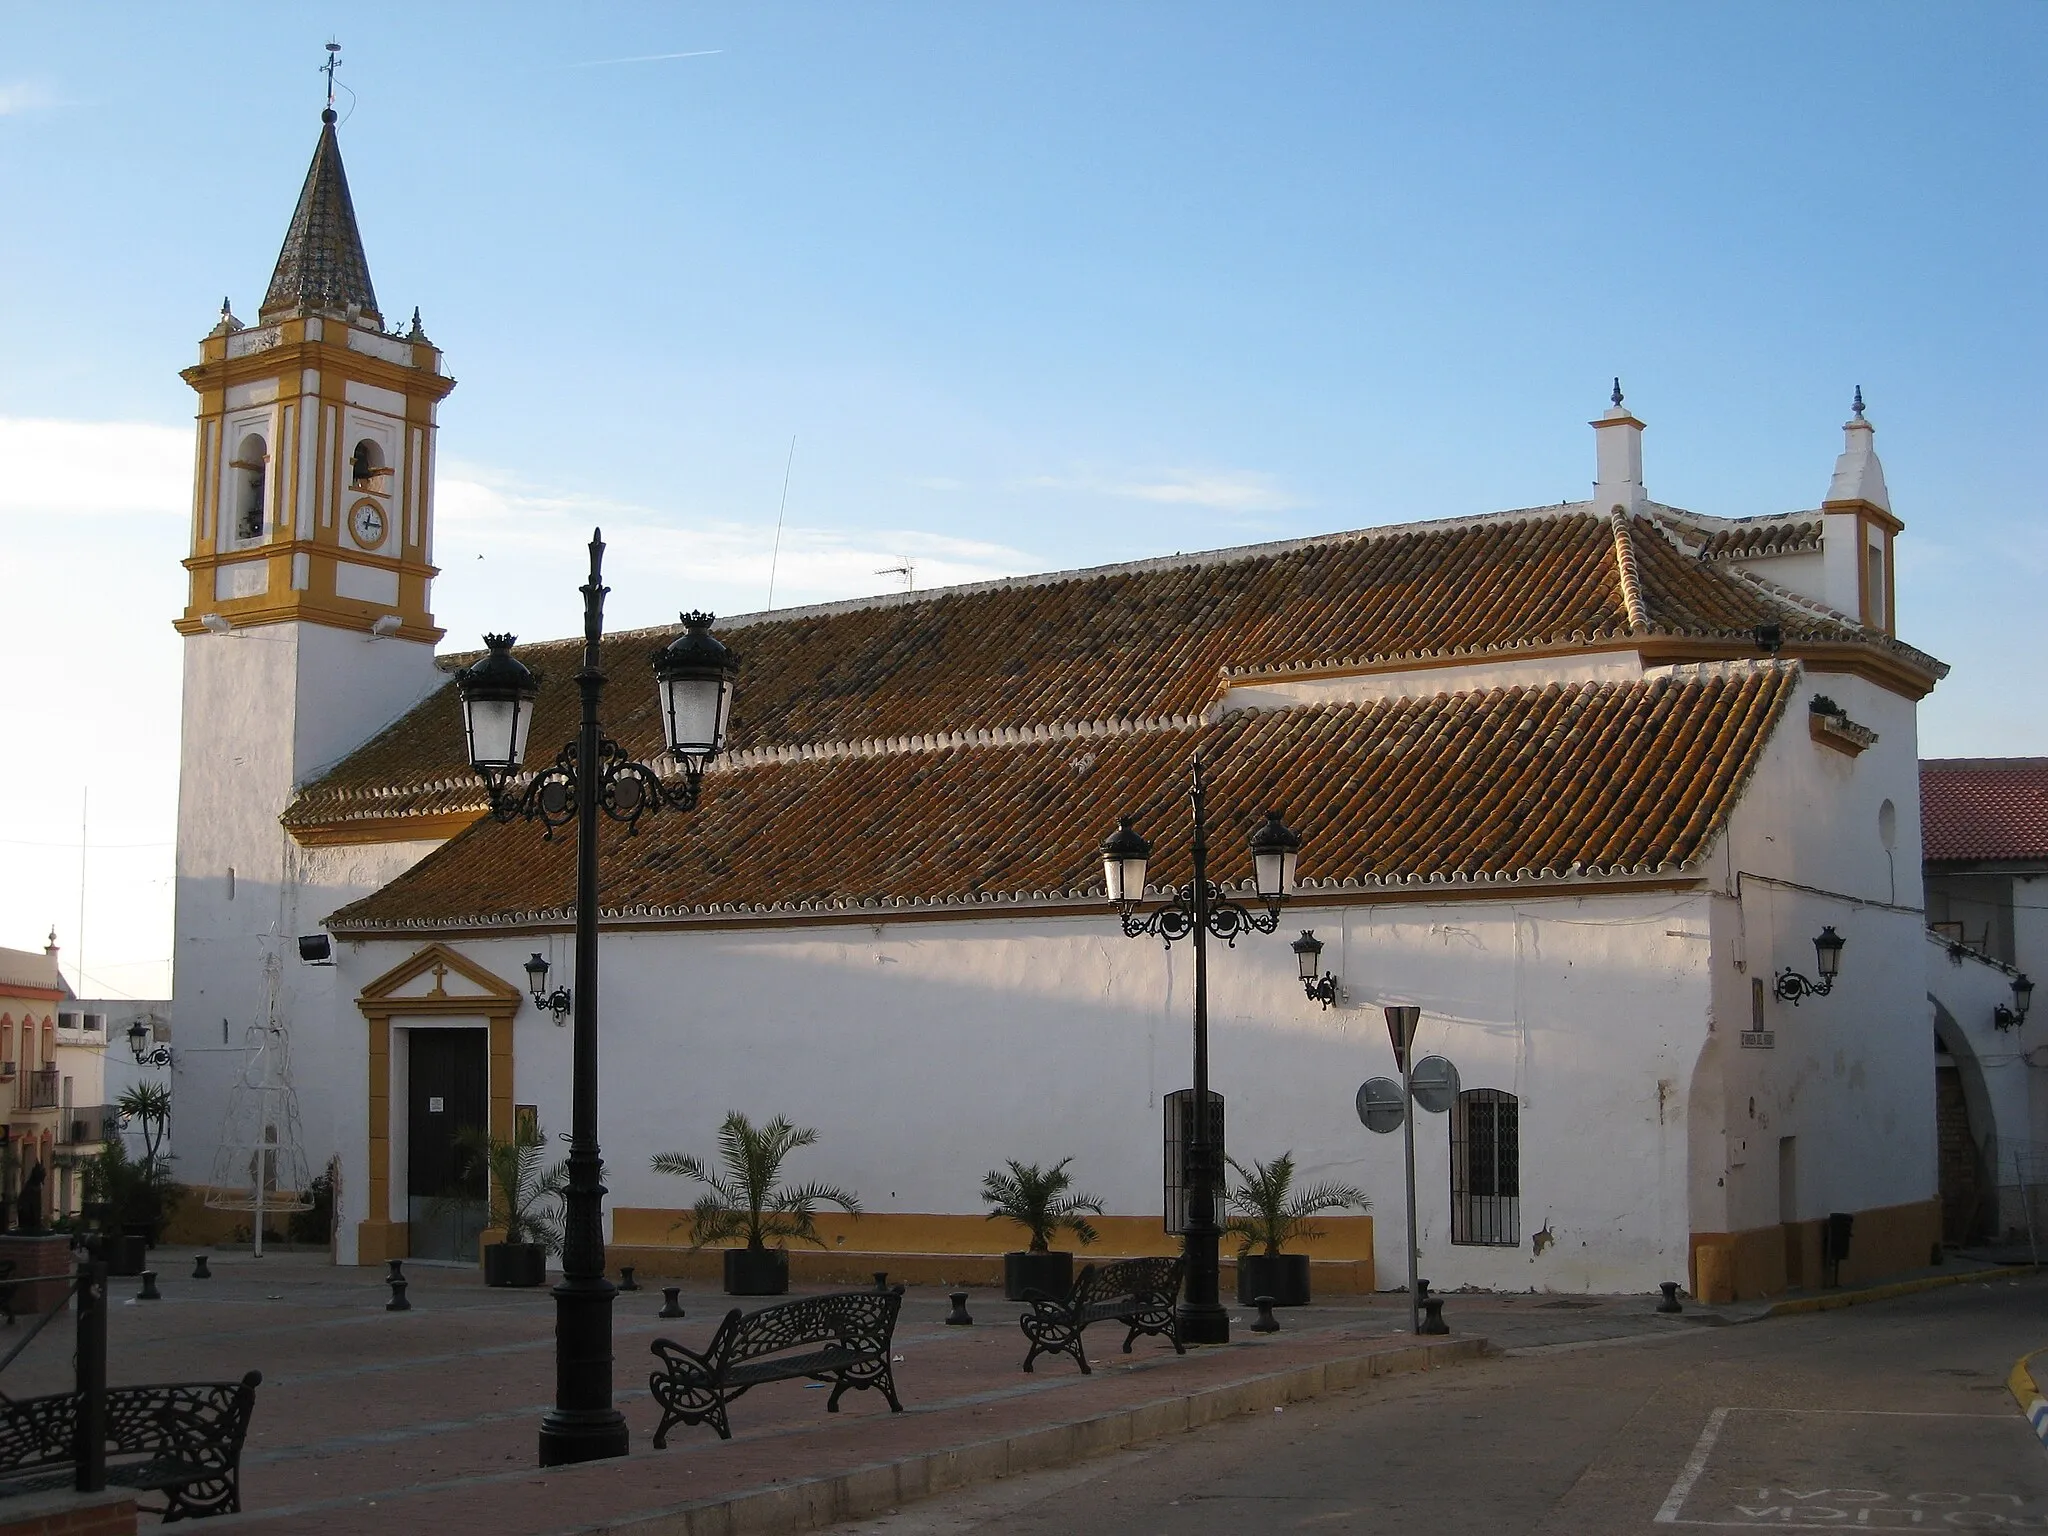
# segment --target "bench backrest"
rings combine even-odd
[[[1086,1265],[1075,1280],[1069,1299],[1070,1306],[1080,1308],[1123,1297],[1162,1297],[1170,1303],[1178,1294],[1183,1259],[1178,1257],[1155,1257],[1122,1260],[1100,1265]]]
[[[903,1288],[899,1285],[886,1292],[865,1291],[833,1293],[776,1304],[748,1314],[736,1309],[729,1312],[705,1353],[716,1369],[764,1356],[824,1344],[835,1344],[873,1354],[886,1348],[902,1301]]]
[[[61,1394],[0,1402],[0,1474],[43,1465],[66,1463],[72,1459],[78,1414],[78,1400],[75,1394]]]
[[[107,1395],[106,1438],[109,1454],[117,1456],[171,1454],[199,1464],[224,1467],[236,1462],[252,1416],[254,1391],[261,1380],[261,1372],[251,1371],[238,1383],[189,1383],[155,1384],[110,1388]]]

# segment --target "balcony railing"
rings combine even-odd
[[[29,1074],[27,1080],[28,1103],[26,1107],[32,1110],[54,1108],[58,1103],[60,1084],[60,1073],[54,1063]]]
[[[74,1146],[97,1148],[114,1132],[118,1130],[120,1123],[118,1111],[110,1106],[73,1106],[60,1120],[60,1142]]]

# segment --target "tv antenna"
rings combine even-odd
[[[906,590],[913,593],[916,589],[915,583],[916,571],[914,559],[906,556],[902,558],[899,564],[876,570],[875,574],[903,576]]]
[[[339,56],[341,46],[338,41],[330,39],[325,45],[328,56],[326,63],[321,66],[319,71],[327,75],[326,110],[330,115],[334,108],[335,71],[342,65]]]

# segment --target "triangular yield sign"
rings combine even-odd
[[[1398,1069],[1406,1070],[1408,1050],[1413,1041],[1420,1012],[1419,1007],[1412,1005],[1390,1005],[1383,1009]]]

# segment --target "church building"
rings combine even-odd
[[[1325,1291],[1401,1283],[1402,1141],[1359,1124],[1358,1085],[1394,1071],[1381,1005],[1420,1006],[1419,1050],[1456,1068],[1453,1100],[1416,1125],[1421,1270],[1439,1287],[1644,1292],[1669,1279],[1716,1298],[1819,1283],[1827,1216],[1855,1216],[1845,1280],[1925,1265],[1941,1240],[1915,709],[1946,668],[1898,636],[1892,508],[1859,391],[1827,491],[1811,510],[1723,518],[1652,501],[1643,483],[1643,431],[1617,388],[1593,427],[1591,494],[1554,504],[722,619],[716,632],[741,658],[728,741],[695,811],[607,832],[602,858],[601,1108],[613,1261],[681,1265],[678,1220],[698,1192],[648,1169],[656,1151],[709,1152],[727,1110],[818,1128],[793,1173],[855,1190],[867,1214],[823,1223],[830,1250],[796,1272],[965,1277],[1016,1239],[983,1219],[981,1175],[1008,1160],[1059,1161],[1105,1204],[1103,1253],[1161,1252],[1163,1098],[1189,1080],[1191,956],[1125,935],[1104,896],[1099,843],[1126,814],[1153,841],[1152,880],[1186,880],[1188,765],[1205,765],[1215,876],[1249,902],[1249,833],[1276,809],[1304,840],[1282,933],[1211,949],[1211,1071],[1239,1162],[1293,1152],[1303,1178],[1363,1185],[1373,1214],[1330,1217],[1312,1252]],[[339,1262],[469,1257],[477,1234],[447,1219],[448,1137],[459,1124],[569,1126],[569,1032],[527,993],[530,958],[571,989],[575,833],[495,821],[467,760],[457,695],[431,612],[435,411],[454,384],[419,324],[389,331],[374,296],[330,114],[255,325],[224,315],[186,376],[200,398],[186,650],[174,1025],[182,1176],[232,1188],[281,1126],[218,1141],[255,1024],[286,1038],[307,1166],[336,1166]],[[673,628],[607,637],[607,732],[643,762],[662,750],[649,658]],[[541,681],[532,762],[574,734],[577,641],[520,646]],[[1335,1005],[1305,994],[1288,938],[1316,934]]]

